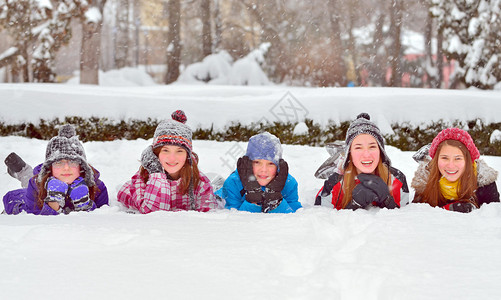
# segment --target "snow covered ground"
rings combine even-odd
[[[289,162],[290,172],[298,180],[300,199],[304,207],[295,214],[283,215],[254,214],[224,210],[207,213],[185,212],[160,212],[147,215],[132,215],[119,210],[116,200],[117,189],[138,169],[140,153],[152,140],[119,140],[110,142],[88,142],[84,144],[89,162],[101,171],[101,177],[108,187],[111,205],[90,213],[74,213],[65,216],[45,217],[22,214],[16,216],[0,215],[0,294],[2,299],[154,299],[165,297],[172,299],[501,299],[501,204],[491,204],[469,214],[454,213],[414,203],[398,210],[338,211],[312,206],[315,194],[323,183],[312,175],[329,154],[324,148],[292,145],[284,145],[284,158]],[[439,120],[469,120],[479,116],[487,122],[501,122],[501,92],[366,88],[297,88],[281,86],[254,87],[182,85],[160,86],[99,87],[74,85],[0,84],[0,121],[7,123],[32,122],[64,115],[101,116],[118,120],[132,118],[167,118],[174,109],[184,109],[191,127],[214,125],[221,128],[233,119],[246,123],[287,118],[293,121],[307,117],[323,124],[330,119],[336,121],[352,120],[360,111],[368,112],[383,131],[388,132],[390,123],[406,121],[412,124]],[[200,157],[202,172],[229,175],[247,143],[202,141],[194,141],[194,148]],[[47,141],[10,136],[0,138],[0,156],[2,160],[13,150],[32,165],[43,162]],[[417,164],[411,158],[412,154],[389,146],[388,153],[394,165],[405,173],[410,184]],[[0,196],[20,186],[0,166]],[[483,157],[494,169],[501,170],[501,157]]]

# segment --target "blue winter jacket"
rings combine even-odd
[[[242,211],[255,212],[261,212],[261,206],[250,202],[246,201],[245,196],[245,192],[237,171],[234,171],[225,181],[222,188],[216,191],[215,194],[226,201],[225,207],[229,209],[234,208]],[[301,203],[298,200],[298,184],[294,177],[289,174],[288,175],[286,183],[281,193],[283,197],[283,201],[273,210],[269,213],[291,213],[302,207]],[[263,191],[264,187],[262,187]]]
[[[33,173],[35,176],[30,179],[29,184],[27,188],[9,191],[3,198],[5,212],[8,214],[17,214],[23,211],[37,215],[57,215],[58,213],[45,203],[41,208],[36,205],[36,199],[38,195],[38,188],[36,184],[37,176],[41,169],[42,165],[41,164],[34,168]],[[108,196],[107,189],[104,183],[99,178],[100,174],[97,170],[94,175],[94,179],[98,188],[98,192],[95,197],[94,202],[98,208],[104,205],[108,205]]]

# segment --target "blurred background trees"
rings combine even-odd
[[[260,66],[271,82],[305,86],[378,86],[446,88],[476,87],[489,90],[501,81],[500,51],[501,7],[500,1],[438,0],[316,0],[309,1],[289,0],[104,0],[98,1],[68,0],[50,1],[24,0],[12,1],[0,0],[0,69],[8,82],[59,82],[79,72],[81,83],[98,84],[98,71],[129,67],[143,68],[160,83],[174,83],[185,68],[211,55],[226,51],[234,61],[245,57],[265,43],[269,45]]]

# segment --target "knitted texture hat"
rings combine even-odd
[[[248,156],[250,160],[262,159],[272,161],[278,168],[279,164],[279,161],[282,157],[282,149],[280,141],[276,136],[268,132],[264,132],[257,135],[252,136],[249,140],[247,148],[246,156]]]
[[[47,145],[45,159],[40,172],[38,176],[38,180],[41,181],[46,174],[51,171],[51,167],[53,163],[62,160],[70,160],[79,162],[81,169],[85,174],[84,180],[89,187],[95,185],[93,170],[87,162],[85,152],[83,146],[79,140],[75,130],[73,126],[68,124],[69,125],[63,125],[59,130],[58,135],[52,138]]]
[[[152,147],[153,149],[167,145],[174,145],[182,147],[186,150],[190,159],[192,155],[192,131],[189,126],[186,125],[187,118],[185,114],[182,110],[178,110],[171,114],[172,120],[162,121],[157,127],[155,131],[154,136]]]
[[[382,154],[382,162],[388,166],[390,166],[391,162],[385,151],[384,146],[384,139],[378,127],[374,123],[370,121],[370,116],[366,113],[360,113],[357,117],[357,119],[352,122],[349,127],[346,134],[345,145],[345,154],[344,161],[341,167],[344,169],[348,166],[350,150],[352,142],[358,135],[363,134],[368,134],[375,138]]]
[[[434,157],[439,146],[443,141],[448,140],[456,140],[464,144],[470,153],[472,161],[474,161],[480,157],[480,153],[475,144],[469,133],[464,130],[457,128],[448,128],[441,131],[433,140],[429,150],[429,154],[431,158],[435,158]]]

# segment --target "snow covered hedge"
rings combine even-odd
[[[0,121],[0,136],[14,135],[47,140],[56,135],[59,125],[69,123],[74,125],[82,141],[108,141],[120,139],[134,140],[139,138],[150,139],[159,121],[155,119],[119,121],[103,118],[67,117],[63,119],[41,120],[36,126],[32,123],[12,124],[6,124]],[[346,121],[339,124],[331,122],[326,126],[321,126],[309,118],[303,123],[283,123],[243,125],[239,123],[231,123],[221,130],[217,130],[213,128],[195,128],[193,138],[199,140],[232,141],[247,141],[251,136],[263,131],[268,131],[276,135],[281,139],[282,143],[298,145],[323,146],[328,143],[338,140],[344,140],[347,129],[350,123]],[[413,151],[432,141],[433,137],[443,129],[452,126],[463,128],[470,133],[482,155],[492,155],[501,156],[501,132],[497,129],[501,127],[501,123],[492,123],[486,124],[478,119],[466,122],[456,121],[451,124],[443,121],[432,122],[428,125],[415,126],[409,123],[391,124],[394,134],[385,136],[387,144],[398,148],[404,151]],[[297,130],[303,128],[307,129],[307,135],[304,130]]]

